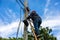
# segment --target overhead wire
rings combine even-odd
[[[25,7],[25,6],[21,0],[19,0],[21,4]]]
[[[22,8],[23,9],[20,5],[18,1],[16,0],[16,1],[19,5],[21,9],[20,9],[20,20],[17,30],[16,36],[16,40],[18,40],[19,28],[20,28],[21,20],[21,10]]]
[[[20,29],[21,21],[21,8],[20,11],[20,20],[17,30],[16,39],[18,39],[19,29]]]
[[[16,0],[16,1],[22,10],[24,10],[22,6],[21,8],[20,2],[19,4],[18,0]],[[21,4],[23,4],[22,1],[21,2],[20,0]]]

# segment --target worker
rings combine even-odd
[[[28,22],[26,21],[32,19],[35,30],[35,33],[37,37],[41,34],[40,33],[39,28],[42,22],[42,20],[40,16],[35,12],[37,11],[32,11],[29,16],[28,16],[26,20],[23,21],[26,26],[28,26]]]
[[[26,7],[27,12],[30,13],[30,16],[29,14],[28,17],[24,20],[23,21],[26,26],[30,25],[29,24],[27,20],[28,20],[32,19],[35,30],[35,32],[37,36],[40,35],[39,28],[42,22],[42,20],[40,16],[35,12],[37,11],[32,11],[31,14],[30,11],[29,7]]]

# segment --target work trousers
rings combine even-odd
[[[33,22],[35,30],[35,34],[38,35],[40,35],[39,26],[40,28],[39,23],[40,21],[41,23],[41,19],[38,18],[33,21]]]

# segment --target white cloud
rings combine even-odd
[[[48,27],[52,28],[56,26],[60,26],[60,19],[58,20],[54,20],[50,19],[52,20],[46,20],[42,22],[42,26],[47,27]]]
[[[8,37],[13,34],[14,33],[18,32],[17,31],[18,26],[19,22],[20,21],[17,21],[13,22],[7,25],[0,26],[0,36],[4,37]],[[21,21],[20,30],[20,32],[24,31],[22,30],[24,25]],[[11,36],[11,37],[12,37],[13,36]]]

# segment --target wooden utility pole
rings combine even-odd
[[[24,16],[24,18],[25,20],[28,15],[28,10],[27,12],[26,7],[28,7],[27,2],[27,0],[24,0],[24,4],[25,8],[24,6],[25,11]],[[24,24],[24,40],[28,40],[28,37],[27,28]]]

